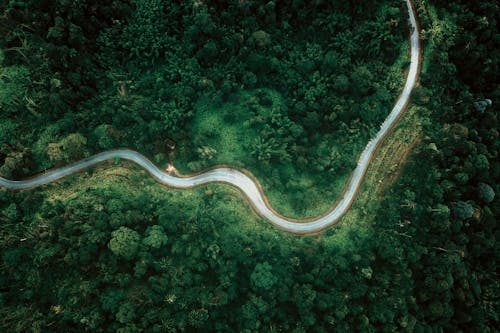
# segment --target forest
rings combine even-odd
[[[17,92],[5,107],[11,121],[4,124],[7,147],[1,154],[14,158],[5,168],[5,174],[17,170],[13,176],[22,177],[113,147],[128,147],[139,151],[164,164],[170,158],[182,172],[192,172],[221,163],[247,168],[262,182],[274,206],[288,215],[309,216],[323,211],[330,205],[322,198],[337,196],[355,163],[358,154],[389,112],[403,82],[407,48],[407,14],[404,2],[396,5],[379,1],[369,10],[358,6],[355,20],[352,8],[340,2],[332,7],[319,6],[313,11],[303,3],[277,4],[270,3],[256,9],[249,3],[215,3],[211,6],[187,2],[138,1],[134,3],[113,2],[110,7],[64,2],[57,6],[28,1],[24,10],[19,4],[7,9],[4,66],[9,79],[5,78],[5,92],[13,90]],[[164,140],[174,140],[177,150],[170,152]],[[43,36],[34,34],[24,25],[29,21],[29,29],[48,32]],[[88,15],[96,24],[83,21]],[[369,49],[357,47],[370,43]]]
[[[253,212],[244,196],[230,186],[213,184],[186,191],[164,188],[128,162],[115,160],[35,190],[16,192],[0,189],[0,330],[7,332],[376,332],[496,332],[499,325],[498,236],[500,162],[498,122],[500,40],[497,25],[498,2],[415,0],[424,51],[420,83],[413,93],[410,109],[421,125],[404,122],[399,127],[416,134],[405,161],[392,161],[387,167],[400,163],[393,181],[366,202],[360,199],[340,224],[318,235],[296,236],[277,230]],[[163,167],[172,162],[182,173],[195,172],[223,163],[251,171],[260,182],[273,207],[287,216],[304,217],[321,213],[337,199],[362,149],[389,112],[402,87],[408,63],[408,15],[404,1],[277,1],[223,0],[203,1],[117,0],[102,3],[92,0],[0,1],[0,177],[20,180],[108,149],[126,147],[141,152]],[[364,191],[380,185],[367,181]]]

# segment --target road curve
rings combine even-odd
[[[354,199],[377,148],[397,122],[404,111],[419,75],[420,48],[418,27],[413,7],[410,0],[406,0],[412,32],[410,37],[411,55],[411,61],[406,81],[402,92],[389,115],[385,120],[375,137],[369,141],[361,154],[356,167],[349,180],[342,197],[335,206],[323,215],[303,220],[298,220],[285,217],[276,212],[268,203],[258,185],[247,175],[235,169],[229,168],[218,168],[190,177],[179,177],[168,174],[162,171],[147,158],[139,153],[131,150],[122,149],[103,152],[70,165],[49,171],[30,179],[17,181],[0,178],[0,186],[12,190],[31,189],[57,180],[107,160],[115,158],[120,158],[134,162],[147,171],[158,182],[167,186],[184,189],[215,182],[228,183],[240,189],[246,196],[258,214],[265,218],[275,226],[292,233],[302,234],[317,233],[337,223],[348,210]]]

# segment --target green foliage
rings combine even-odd
[[[16,204],[14,203],[12,203],[4,209],[3,208],[2,213],[7,220],[13,222],[15,222],[19,216],[19,215]]]
[[[474,211],[472,205],[466,202],[462,201],[452,202],[452,208],[453,214],[456,218],[460,220],[464,220],[468,219],[472,217]]]
[[[115,144],[115,141],[110,132],[110,130],[109,126],[102,124],[104,125],[100,125],[95,128],[93,133],[96,139],[96,143],[99,148],[104,149],[108,149],[112,148]]]
[[[140,235],[135,231],[127,227],[121,227],[110,234],[112,237],[108,245],[110,250],[115,254],[129,260],[133,259],[137,252],[139,247]]]
[[[2,146],[6,144],[11,145],[13,145],[16,141],[16,139],[15,134],[18,126],[16,123],[9,119],[5,120],[0,123],[0,146]]]
[[[423,133],[401,172],[381,173],[384,187],[366,190],[374,194],[368,206],[355,207],[354,216],[319,236],[294,237],[270,227],[256,216],[232,188],[216,185],[185,191],[169,190],[157,185],[122,161],[119,168],[100,168],[37,190],[11,193],[0,189],[0,330],[7,332],[51,331],[66,332],[161,332],[165,331],[312,332],[378,331],[389,332],[494,332],[498,324],[497,240],[499,164],[498,86],[497,3],[493,1],[416,1],[425,47],[422,79],[413,99],[422,118]],[[175,164],[191,163],[192,170],[225,162],[254,171],[279,211],[291,215],[320,213],[339,193],[363,145],[387,114],[400,89],[407,58],[407,15],[403,4],[381,1],[272,1],[188,2],[156,1],[47,1],[1,1],[0,39],[0,174],[17,179],[104,149],[130,146],[164,163],[167,139],[176,141]]]
[[[252,285],[258,290],[270,290],[278,281],[277,277],[272,273],[272,266],[267,262],[263,262],[265,263],[260,263],[256,265],[250,277]]]
[[[19,112],[19,108],[25,105],[28,92],[30,73],[29,68],[25,66],[11,66],[7,67],[0,67],[0,106],[3,111],[2,115],[7,116],[12,113]]]
[[[483,183],[479,183],[478,186],[478,192],[479,198],[485,202],[486,203],[491,203],[495,197],[495,193],[491,186],[490,186],[487,184]]]
[[[146,235],[144,239],[143,237],[143,244],[152,248],[157,249],[164,245],[166,245],[168,241],[168,237],[165,235],[163,227],[159,225],[153,225],[146,230]]]
[[[265,163],[269,163],[273,159],[284,161],[291,159],[286,151],[286,144],[281,144],[272,138],[266,140],[259,136],[252,144],[251,153],[259,161]]]
[[[87,154],[86,150],[87,140],[82,134],[78,133],[72,133],[56,143],[49,143],[47,149],[47,154],[52,161],[55,162],[65,161],[68,162],[75,161],[82,158]]]
[[[150,58],[154,60],[163,55],[165,45],[168,41],[168,36],[162,32],[166,23],[163,15],[164,7],[162,0],[148,0],[146,1],[134,1],[135,7],[135,14],[131,20],[127,24],[121,37],[121,41],[122,47],[130,52],[130,57],[143,57]]]
[[[372,88],[373,76],[369,69],[365,66],[357,66],[353,71],[350,76],[352,82],[354,87],[356,87],[354,93],[364,96],[368,94]]]

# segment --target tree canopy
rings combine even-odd
[[[420,131],[413,142],[410,137],[397,138],[395,148],[379,158],[378,177],[368,177],[359,202],[354,203],[350,214],[338,225],[318,235],[293,236],[271,227],[255,214],[237,190],[218,183],[183,191],[161,187],[131,164],[117,159],[35,190],[15,192],[0,190],[0,331],[4,332],[395,332],[496,332],[499,326],[498,277],[499,164],[498,3],[494,1],[413,0],[421,27],[424,50],[421,79],[410,106],[415,122],[402,121],[399,127]],[[339,195],[362,147],[384,119],[398,94],[407,68],[407,15],[405,3],[385,1],[137,1],[0,1],[0,176],[16,180],[109,148],[128,147],[141,151],[163,167],[172,158],[181,171],[188,172],[225,162],[252,170],[278,211],[295,216],[321,212]],[[403,161],[398,160],[405,141],[412,148]]]

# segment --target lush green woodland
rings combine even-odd
[[[499,325],[498,235],[500,158],[498,124],[500,39],[496,19],[500,8],[496,1],[467,1],[416,0],[425,54],[420,85],[413,95],[413,107],[423,129],[396,181],[385,189],[382,198],[354,204],[355,217],[320,235],[301,237],[284,234],[257,217],[239,192],[225,185],[212,185],[188,191],[173,190],[159,186],[137,168],[118,160],[37,190],[16,193],[0,190],[0,330],[8,332],[142,332],[210,331],[239,332],[495,332]],[[402,85],[407,62],[407,10],[403,1],[253,1],[247,0],[191,1],[10,1],[0,0],[0,175],[19,179],[109,148],[128,147],[140,151],[164,166],[170,158],[181,171],[197,171],[220,162],[250,169],[262,183],[274,206],[287,215],[302,216],[321,212],[335,200],[354,165],[357,155],[388,113]],[[170,139],[177,143],[174,152],[169,149]]]
[[[178,147],[171,157],[181,171],[197,171],[220,162],[250,169],[262,181],[276,208],[290,215],[314,215],[326,209],[331,203],[323,199],[338,196],[362,148],[388,113],[402,85],[406,60],[407,13],[404,4],[376,2],[371,8],[340,3],[333,7],[319,6],[315,9],[304,3],[279,4],[271,2],[261,7],[253,6],[250,2],[216,3],[210,6],[186,1],[181,5],[168,1],[139,1],[135,4],[115,2],[108,6],[64,2],[56,6],[33,1],[7,10],[5,51],[6,91],[18,91],[13,98],[4,98],[11,121],[6,124],[7,147],[0,153],[15,158],[4,169],[5,174],[20,177],[111,147],[131,147],[164,163],[168,150],[164,140],[173,138]]]

